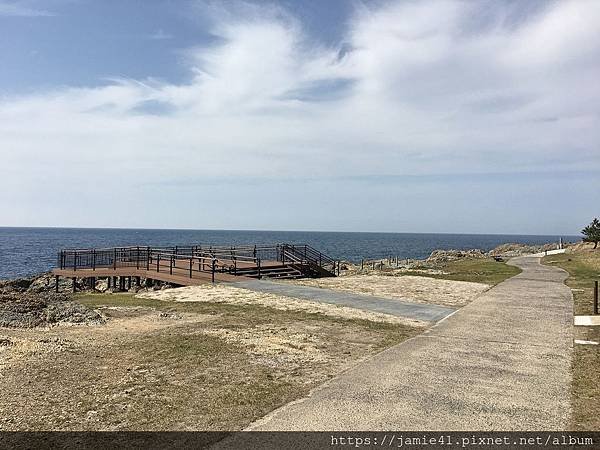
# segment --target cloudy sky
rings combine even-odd
[[[314,0],[270,2],[34,0],[0,0],[0,226],[58,226],[496,233],[575,234],[600,211],[600,0],[555,1],[370,1]]]

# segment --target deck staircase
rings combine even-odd
[[[237,269],[235,274],[253,278],[295,279],[308,277],[313,278],[336,276],[336,261],[307,245],[278,244],[276,248],[276,262],[272,261],[266,264],[259,263],[253,267]]]

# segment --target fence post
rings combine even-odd
[[[117,252],[117,249],[115,248],[114,247],[113,256],[113,270],[116,270]]]
[[[192,278],[193,259],[193,257],[190,257],[189,268],[189,277]]]
[[[259,257],[257,260],[257,273],[258,279],[261,279],[261,261]]]
[[[160,253],[158,253],[157,256],[156,260],[157,262],[157,272],[160,272]]]
[[[96,251],[97,250],[93,249],[92,262],[92,268],[95,272],[96,264]]]
[[[174,256],[172,255],[171,255],[169,263],[169,272],[171,276],[173,273]]]
[[[599,295],[599,282],[596,280],[594,283],[594,315],[598,315],[599,313],[598,297]]]
[[[213,284],[215,281],[215,272],[216,264],[216,260],[213,256],[211,267],[211,280]]]
[[[140,255],[140,250],[139,245],[136,249],[136,269],[139,269]]]
[[[148,247],[147,246],[146,253],[146,270],[149,271],[150,262],[151,262],[150,252],[150,248]]]

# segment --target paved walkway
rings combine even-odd
[[[457,310],[453,308],[437,305],[417,303],[367,295],[356,294],[300,285],[278,283],[264,280],[233,281],[234,286],[256,291],[319,302],[351,307],[358,309],[382,313],[424,321],[437,322]]]
[[[569,395],[573,313],[571,292],[563,283],[567,273],[560,269],[539,265],[539,258],[519,257],[508,262],[524,269],[522,273],[498,285],[425,333],[389,349],[362,363],[314,390],[308,398],[283,407],[250,426],[256,430],[504,430],[567,429],[570,412]]]

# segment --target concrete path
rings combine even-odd
[[[269,293],[317,302],[333,304],[382,313],[424,321],[437,322],[457,310],[453,308],[437,305],[416,303],[407,301],[357,294],[307,286],[279,283],[263,280],[252,280],[248,281],[235,281],[231,285],[255,291]]]
[[[522,268],[522,273],[498,285],[425,333],[380,353],[314,390],[308,398],[284,406],[252,425],[249,429],[262,430],[504,430],[568,429],[570,412],[569,396],[573,313],[571,291],[562,283],[568,274],[560,269],[539,265],[539,258],[522,257],[512,259],[509,263]]]

